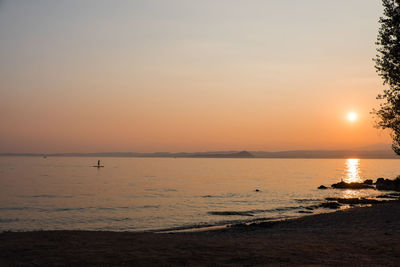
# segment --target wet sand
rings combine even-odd
[[[121,232],[79,231],[46,231],[17,233],[13,232],[0,233],[0,266],[75,265],[104,265],[152,266],[191,265],[199,266],[210,265],[216,266],[233,265],[241,266],[252,265],[279,265],[384,266],[400,266],[400,202],[396,201],[363,208],[356,208],[327,214],[313,215],[288,221],[247,226],[239,226],[212,231],[185,233],[143,233]]]

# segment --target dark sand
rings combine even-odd
[[[83,265],[133,265],[137,266],[160,265],[214,265],[284,265],[381,266],[400,266],[400,202],[391,202],[370,207],[352,209],[328,214],[314,215],[288,221],[271,224],[265,223],[258,226],[234,227],[222,230],[202,232],[158,234],[154,233],[63,231],[25,232],[21,233],[6,232],[0,234],[0,266],[29,265]]]

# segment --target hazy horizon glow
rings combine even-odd
[[[373,121],[369,112],[379,104],[375,97],[384,87],[374,68],[375,44],[382,8],[379,0],[324,1],[314,0],[299,1],[257,0],[249,2],[236,0],[202,1],[51,1],[0,1],[0,152],[30,152],[39,153],[129,151],[144,152],[167,151],[255,150],[322,149],[351,148],[390,141],[388,134],[373,128]],[[359,118],[350,124],[346,117],[350,110],[356,111]]]

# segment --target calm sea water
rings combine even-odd
[[[0,231],[11,230],[15,231],[69,229],[135,231],[193,227],[262,220],[280,219],[304,215],[307,206],[317,204],[330,196],[345,197],[366,196],[380,194],[374,190],[317,190],[320,184],[330,185],[341,180],[354,181],[380,177],[393,178],[400,174],[400,161],[391,159],[221,159],[163,158],[101,158],[104,168],[97,169],[90,166],[97,164],[97,158],[79,157],[0,157]],[[328,212],[328,210],[316,209],[313,213]]]

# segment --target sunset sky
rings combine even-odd
[[[341,0],[335,1],[299,0],[212,0],[192,1],[184,0],[98,1],[0,1],[0,152],[24,152],[43,153],[125,151],[146,152],[165,151],[262,150],[270,151],[296,149],[343,149],[390,142],[389,134],[374,128],[370,111],[380,103],[374,98],[384,87],[374,68],[375,44],[382,9],[380,0]],[[348,119],[350,111],[358,115],[354,121]]]

